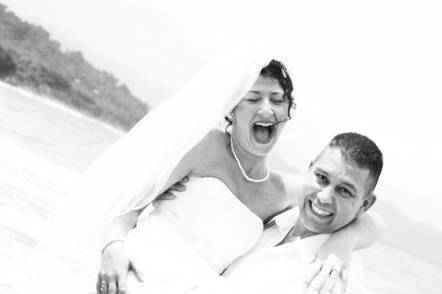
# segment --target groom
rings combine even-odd
[[[288,216],[289,225],[285,226],[282,216],[274,221],[272,226],[267,228],[259,243],[250,252],[233,263],[224,273],[225,279],[219,279],[205,285],[197,286],[192,293],[301,293],[305,267],[301,265],[312,258],[321,245],[327,241],[329,234],[335,232],[356,220],[372,206],[376,199],[373,193],[383,166],[383,157],[381,152],[373,141],[362,135],[354,133],[345,133],[335,136],[325,148],[310,165],[309,173],[319,186],[319,190],[304,196],[294,214]],[[358,293],[362,291],[357,275],[357,271],[350,268],[348,286],[345,293]],[[329,293],[333,286],[330,282],[316,288],[316,293]],[[324,271],[335,278],[330,281],[337,281],[341,268],[329,268]],[[339,287],[334,287],[335,291],[340,292]],[[288,226],[288,233],[283,229]]]

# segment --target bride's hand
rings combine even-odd
[[[329,244],[326,243],[318,252],[318,256],[309,266],[309,268],[305,277],[305,286],[307,293],[344,293],[348,282],[348,273],[347,269],[351,261],[352,248],[348,243],[344,243],[337,247],[336,248],[332,242]]]
[[[96,286],[97,294],[123,294],[127,293],[127,284],[128,272],[132,271],[137,279],[142,283],[142,279],[139,272],[135,266],[130,260],[123,240],[117,240],[107,245],[104,249],[103,249],[99,274]]]
[[[307,266],[304,283],[305,287],[304,286],[305,293],[317,293],[321,294],[336,293],[345,293],[348,280],[347,270],[340,258],[334,254],[330,254],[326,259],[321,259],[320,257],[316,257],[312,263]]]
[[[189,180],[189,178],[190,177],[186,176],[178,182],[174,184],[167,190],[156,199],[159,200],[171,200],[175,198],[176,197],[174,193],[175,192],[182,192],[186,190],[186,185]]]

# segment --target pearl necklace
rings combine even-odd
[[[268,180],[270,173],[269,174],[269,169],[267,169],[267,173],[263,178],[259,179],[254,179],[249,177],[246,173],[241,164],[233,147],[233,141],[231,136],[230,138],[230,144],[231,150],[239,168],[245,179],[250,182],[257,183],[263,182],[267,180]]]

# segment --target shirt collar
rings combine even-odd
[[[287,234],[294,225],[299,215],[299,208],[295,207],[277,215],[272,219],[271,223],[272,223],[277,227],[281,234]]]
[[[313,236],[302,239],[298,238],[295,240],[298,240],[298,246],[300,253],[304,260],[306,260],[315,255],[318,249],[327,241],[331,234],[319,234]],[[281,236],[285,237],[287,233],[291,230],[296,222],[299,215],[299,208],[295,207],[277,215],[273,218],[270,225],[274,226],[278,229]]]

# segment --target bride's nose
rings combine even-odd
[[[258,114],[265,116],[270,116],[274,114],[274,110],[272,105],[270,101],[270,99],[266,98],[264,99],[262,99],[260,106],[259,104]]]

